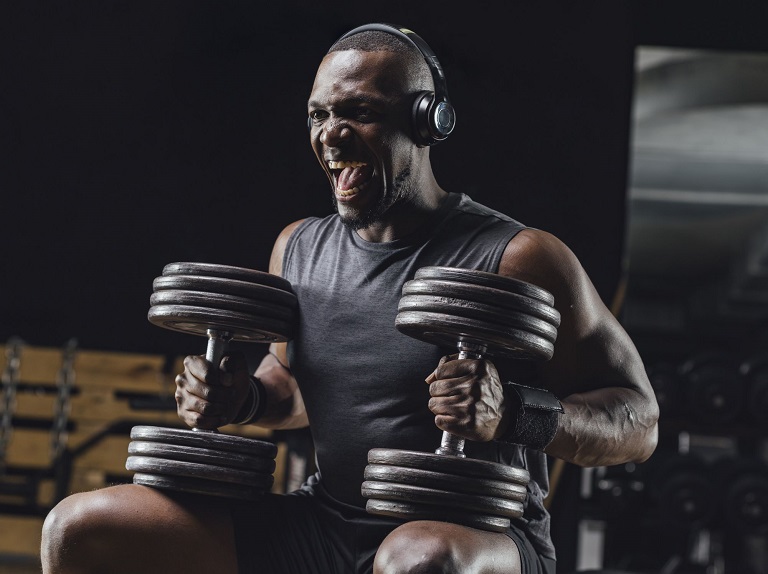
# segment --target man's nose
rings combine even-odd
[[[333,147],[337,146],[341,143],[350,138],[351,134],[350,128],[342,118],[331,117],[324,122],[320,136],[320,141],[325,145]]]

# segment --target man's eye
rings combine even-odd
[[[353,111],[353,117],[358,121],[365,123],[370,122],[374,120],[376,116],[373,111],[367,108],[358,108]]]
[[[314,111],[309,114],[309,116],[310,120],[314,123],[319,123],[327,119],[328,115],[326,112],[318,111]]]

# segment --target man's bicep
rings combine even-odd
[[[550,291],[554,297],[554,306],[561,315],[552,358],[538,367],[542,384],[560,396],[612,385],[631,388],[638,386],[638,371],[642,366],[633,343],[602,300],[576,255],[560,240],[548,233],[536,230],[524,230],[507,246],[499,272],[533,283]]]

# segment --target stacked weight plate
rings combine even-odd
[[[293,332],[297,302],[289,282],[281,277],[256,270],[215,264],[183,263],[170,263],[164,267],[162,274],[154,280],[148,319],[153,324],[173,330],[206,336],[209,329],[227,333],[234,340],[261,342],[284,341],[290,339]]]
[[[362,495],[367,498],[366,509],[369,513],[396,517],[408,520],[436,520],[457,523],[485,530],[502,532],[509,528],[511,518],[522,516],[529,474],[525,469],[480,460],[413,451],[386,449],[372,449],[368,454],[368,461],[361,490]]]
[[[547,361],[552,356],[561,314],[553,307],[554,297],[547,291],[529,283],[481,271],[435,266],[419,269],[413,279],[404,285],[396,319],[396,329],[414,338],[459,351],[459,358],[479,358],[486,355]],[[378,448],[370,450],[361,493],[367,499],[367,512],[410,520],[436,520],[452,522],[490,531],[503,532],[509,527],[511,518],[522,516],[529,477],[527,470],[493,462],[464,458],[461,444],[452,455]]]
[[[297,311],[297,300],[289,282],[280,277],[252,269],[205,263],[180,262],[166,265],[161,275],[154,280],[148,320],[157,326],[186,333],[207,336],[209,340],[206,358],[217,365],[230,341],[263,342],[283,342],[292,337]],[[226,435],[215,430],[175,429],[138,425],[132,429],[126,468],[134,473],[133,482],[158,488],[223,497],[252,499],[272,487],[276,450],[274,443],[237,436]]]
[[[244,499],[253,499],[272,487],[275,464],[276,447],[273,443],[206,431],[193,431],[147,426],[135,426],[131,431],[126,468],[134,472],[133,483],[154,487],[198,494]]]
[[[396,321],[396,329],[410,336],[441,346],[457,348],[460,344],[477,345],[488,355],[548,360],[552,356],[561,314],[553,307],[554,298],[548,291],[529,283],[486,272],[447,267],[425,267],[416,272],[414,279],[404,284]]]

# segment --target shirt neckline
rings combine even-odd
[[[370,242],[365,240],[355,231],[345,226],[345,231],[350,237],[353,244],[362,249],[373,251],[390,251],[421,244],[425,238],[431,235],[433,231],[443,223],[450,212],[460,203],[464,196],[463,193],[448,192],[447,196],[437,210],[422,227],[411,233],[401,238],[386,242]]]

